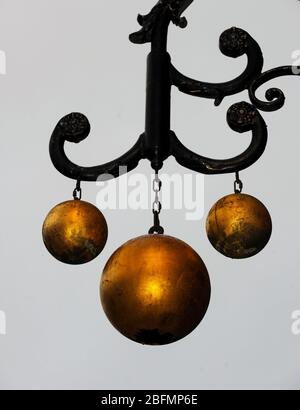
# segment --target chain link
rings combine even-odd
[[[81,182],[78,178],[76,185],[76,186],[73,192],[73,196],[74,200],[81,200],[82,196]]]
[[[153,227],[150,228],[149,233],[150,234],[164,234],[164,230],[162,226],[161,228],[159,217],[160,214],[162,209],[162,205],[160,201],[160,194],[162,187],[162,182],[159,177],[157,172],[156,171],[155,176],[155,177],[153,181],[153,190],[155,194],[155,196],[152,208],[153,213],[154,217],[154,223]]]
[[[239,194],[242,193],[243,189],[243,182],[241,180],[239,176],[239,172],[236,172],[236,179],[234,183],[234,190],[235,194]]]
[[[153,212],[158,212],[156,213],[160,214],[162,207],[160,200],[160,194],[162,187],[162,182],[159,177],[157,172],[153,181],[153,190],[155,194],[155,198],[153,204]]]

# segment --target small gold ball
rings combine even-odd
[[[70,200],[62,203],[54,207],[49,213],[44,221],[42,233],[45,245],[49,252],[57,259],[62,262],[73,265],[86,263],[97,257],[103,249],[107,240],[108,232],[106,220],[100,210],[93,205],[87,202],[79,200]]]
[[[217,251],[226,256],[235,259],[241,259],[250,257],[259,253],[267,244],[271,236],[272,230],[272,221],[269,213],[265,206],[257,199],[249,195],[243,194],[232,194],[221,199],[212,207],[207,218],[206,227],[208,238]]]
[[[206,267],[199,255],[187,244],[173,237],[162,235],[146,235],[131,240],[119,248],[111,257],[104,268],[100,288],[101,301],[105,312],[112,325],[121,333],[128,338],[138,343],[152,345],[163,345],[175,342],[186,336],[196,328],[203,318],[209,305],[211,290],[209,277]]]

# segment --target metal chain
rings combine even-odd
[[[73,192],[73,196],[74,200],[81,200],[82,196],[81,182],[78,178],[76,185],[76,186]]]
[[[162,182],[159,178],[158,173],[156,173],[153,182],[153,190],[155,194],[155,198],[153,204],[153,211],[157,211],[159,213],[161,212],[162,204],[161,206],[160,198],[160,194],[162,186]]]
[[[162,226],[161,228],[159,217],[160,213],[161,213],[162,207],[160,200],[160,194],[162,187],[162,182],[159,177],[157,171],[156,171],[154,180],[153,181],[153,190],[155,194],[155,196],[152,208],[153,213],[154,217],[154,223],[153,227],[149,229],[149,234],[164,234],[164,230]]]
[[[236,172],[236,179],[234,183],[234,190],[235,194],[238,194],[242,193],[243,189],[243,183],[240,178],[239,173],[240,172]]]

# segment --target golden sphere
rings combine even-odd
[[[54,207],[49,213],[44,221],[42,233],[45,245],[49,252],[57,259],[62,262],[73,265],[86,263],[97,257],[105,246],[107,240],[108,232],[106,221],[100,210],[90,203],[80,200],[71,200],[62,203]]]
[[[243,194],[232,194],[220,199],[211,209],[208,216],[206,226],[207,234],[210,241],[217,251],[226,256],[235,259],[241,259],[253,256],[260,252],[266,245],[271,237],[272,229],[272,221],[269,213],[265,206],[257,199],[249,195]]]
[[[182,241],[172,237],[163,235],[146,235],[131,240],[119,248],[111,257],[104,268],[100,289],[101,300],[105,312],[112,325],[126,337],[138,343],[152,345],[163,345],[175,342],[186,336],[196,328],[203,318],[209,305],[211,289],[209,277],[206,267],[199,255],[188,245]]]

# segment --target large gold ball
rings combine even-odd
[[[57,259],[62,262],[69,264],[81,264],[89,262],[98,256],[106,244],[108,233],[106,221],[100,210],[93,205],[84,201],[78,200],[70,200],[62,203],[54,207],[47,216],[44,222],[42,232],[45,245],[49,252]]]
[[[220,199],[211,209],[208,216],[206,226],[208,238],[217,251],[226,256],[235,259],[241,259],[253,256],[260,252],[266,245],[271,237],[272,229],[272,223],[270,215],[265,206],[257,199],[249,195],[243,194],[232,194]]]
[[[133,239],[121,246],[111,257],[104,268],[100,289],[101,300],[105,312],[112,325],[126,337],[138,343],[152,345],[162,345],[174,342],[186,336],[196,328],[203,318],[209,305],[211,290],[209,276],[205,265],[200,257],[189,245],[173,237],[162,235],[148,235]]]

